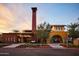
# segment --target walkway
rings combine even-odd
[[[55,48],[66,48],[64,47],[59,45],[61,44],[56,43],[54,44],[49,44],[50,47]]]
[[[24,45],[26,43],[18,43],[16,44],[12,44],[8,46],[2,47],[5,48],[14,48],[21,45]]]
[[[30,49],[26,48],[0,48],[0,56],[79,56],[79,49],[78,48],[74,48],[73,50],[73,48],[69,49],[62,49],[64,48],[60,49],[48,48],[32,48],[34,49],[28,48]]]

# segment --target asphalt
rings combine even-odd
[[[79,49],[77,48],[65,48],[67,49],[63,48],[65,49],[58,48],[60,49],[56,48],[0,48],[0,56],[79,56]]]

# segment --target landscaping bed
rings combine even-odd
[[[68,45],[66,44],[61,43],[60,46],[62,46],[68,48]]]
[[[78,46],[76,46],[73,44],[72,43],[66,44],[61,43],[60,45],[67,48],[79,48],[79,44]]]
[[[28,45],[29,44],[26,44],[18,46],[15,48],[47,48],[51,46],[47,45],[39,45],[41,44],[38,45],[34,44],[36,45],[32,44]]]
[[[2,47],[10,45],[9,43],[0,43],[0,48],[2,48]]]

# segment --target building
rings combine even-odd
[[[37,8],[36,7],[32,7],[32,30],[26,30],[26,32],[24,33],[2,33],[0,36],[0,41],[4,42],[8,43],[6,42],[13,43],[17,43],[18,41],[18,43],[22,42],[35,41],[36,41],[36,35],[35,37],[36,27],[36,14]],[[67,40],[68,34],[68,32],[63,31],[65,30],[64,26],[65,28],[65,25],[53,25],[50,27],[52,27],[51,31],[49,35],[50,35],[49,39],[46,41],[49,43],[60,43],[64,41],[66,38]]]
[[[2,33],[2,35],[0,37],[0,41],[2,42],[6,42],[7,44],[7,42],[11,43],[22,42],[27,42],[29,40],[34,40],[32,41],[36,40],[35,35],[34,35],[36,31],[36,14],[37,8],[36,7],[32,7],[32,30],[26,30],[26,32],[24,33]]]
[[[61,43],[65,41],[68,37],[68,33],[69,32],[65,31],[65,26],[67,25],[53,25],[50,27],[52,27],[51,31],[49,35],[50,35],[48,42],[49,43]]]
[[[28,29],[26,33],[2,33],[2,42],[8,43],[6,42],[11,43],[18,43],[16,42],[20,43],[24,42],[28,42],[28,40],[32,40],[32,37],[33,35],[32,31],[28,31]]]

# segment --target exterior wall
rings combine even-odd
[[[63,38],[67,38],[68,37],[68,33],[63,31],[52,31],[51,33],[50,31],[50,35],[49,33],[50,37],[51,37],[55,35],[58,35],[62,37]]]
[[[79,46],[79,38],[77,38],[73,40],[73,45],[75,46]]]
[[[2,35],[0,35],[0,42],[2,42]]]
[[[66,25],[52,25],[52,29],[50,30],[54,31],[64,31],[65,28],[63,27]],[[59,30],[59,29],[60,29],[61,30]]]
[[[51,43],[51,38],[56,35],[61,36],[63,42],[66,41],[64,40],[68,38],[68,32],[64,31],[65,30],[64,26],[66,25],[52,25],[52,27],[51,31],[49,35],[49,37],[47,41],[48,44]]]
[[[1,38],[2,42],[9,43],[17,43],[18,42],[19,43],[24,41],[23,37],[24,38],[31,38],[32,34],[33,33],[28,34],[30,33],[3,33],[2,36],[2,40]]]
[[[0,37],[0,41],[8,43],[9,42],[10,43],[23,42],[23,37],[29,38],[33,38],[31,37],[33,36],[32,33],[28,34],[29,33],[25,34],[27,33],[3,33]],[[47,43],[51,43],[51,40],[50,40],[53,36],[58,35],[62,37],[62,39],[67,39],[68,35],[68,32],[60,31],[51,31],[49,35],[50,35],[49,39],[48,39]],[[20,34],[21,34],[21,35],[20,36]]]
[[[48,44],[51,43],[51,38],[56,35],[58,35],[62,37],[63,42],[64,40],[63,39],[67,39],[68,37],[68,32],[62,31],[51,31],[49,35],[50,36],[47,42]]]
[[[2,36],[2,41],[6,43],[10,42],[11,43],[18,41],[17,40],[17,34],[11,33],[3,33]]]

